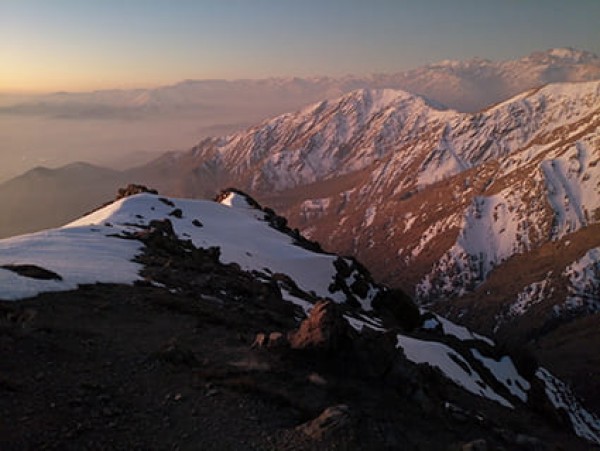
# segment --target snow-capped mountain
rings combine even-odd
[[[437,302],[444,311],[489,333],[520,330],[515,336],[525,341],[540,333],[563,333],[551,325],[597,311],[597,262],[594,251],[599,245],[597,229],[600,218],[600,134],[600,82],[552,84],[525,92],[479,113],[468,114],[442,108],[413,94],[390,90],[358,90],[335,100],[324,101],[295,113],[283,115],[237,134],[203,141],[187,153],[169,153],[144,169],[149,182],[177,195],[206,195],[211,186],[238,185],[285,214],[292,225],[330,249],[362,259],[379,280],[406,288],[422,303]],[[583,384],[586,393],[596,392],[588,378]],[[516,270],[520,277],[508,275]]]
[[[102,296],[102,286],[109,284],[119,286],[136,285],[144,296],[182,297],[186,302],[203,303],[218,309],[227,304],[263,304],[264,310],[288,304],[292,315],[288,320],[297,322],[299,328],[285,339],[280,335],[257,336],[256,346],[267,349],[271,346],[289,346],[295,350],[311,337],[296,338],[304,329],[315,335],[315,315],[331,315],[320,327],[332,327],[322,332],[330,337],[339,332],[333,311],[322,299],[339,306],[339,311],[353,340],[385,344],[393,336],[396,363],[385,368],[386,378],[399,378],[395,383],[404,383],[412,372],[434,380],[442,378],[449,387],[440,394],[420,394],[416,402],[434,404],[430,415],[443,415],[461,422],[476,421],[487,439],[515,445],[523,441],[509,434],[499,435],[488,428],[489,415],[499,415],[491,424],[497,425],[503,415],[521,419],[538,411],[561,412],[577,435],[593,443],[600,443],[600,420],[584,409],[565,384],[543,368],[524,369],[533,363],[516,365],[511,357],[502,353],[489,338],[478,335],[435,314],[422,312],[423,320],[413,318],[419,312],[400,298],[400,294],[375,283],[361,265],[354,260],[320,252],[317,246],[286,226],[284,220],[239,191],[225,191],[216,202],[163,197],[139,187],[130,187],[119,199],[61,228],[0,240],[0,308],[8,301],[36,300],[38,295],[51,292],[81,293],[82,298]],[[535,429],[547,435],[544,440],[556,440],[539,415],[540,426]],[[476,416],[466,408],[472,397],[479,398]],[[260,371],[263,378],[269,370],[259,366],[249,372]],[[218,282],[219,277],[230,278],[228,283]],[[428,382],[419,383],[429,393]],[[531,426],[524,422],[521,426],[527,432]],[[270,317],[263,312],[261,318]]]
[[[383,280],[393,281],[397,274],[410,266],[417,277],[408,279],[416,284],[416,293],[423,301],[462,294],[483,281],[490,271],[512,255],[534,249],[598,221],[597,210],[600,206],[598,162],[598,126],[600,122],[600,82],[556,84],[529,91],[478,114],[467,114],[436,108],[421,98],[400,91],[384,90],[359,90],[332,101],[322,102],[295,113],[283,115],[240,133],[221,138],[206,139],[187,153],[169,153],[143,170],[163,175],[157,184],[168,191],[188,195],[203,194],[206,183],[236,184],[282,207],[291,221],[330,247],[359,255],[372,266]]]

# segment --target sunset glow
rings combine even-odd
[[[87,2],[71,0],[5,0],[0,3],[0,91],[24,91],[87,90],[105,88],[145,87],[174,83],[183,79],[220,78],[233,79],[278,76],[335,75],[398,71],[444,59],[465,59],[477,56],[499,59],[509,59],[539,49],[570,46],[600,52],[600,38],[597,23],[600,14],[600,2],[579,0],[576,9],[560,1],[528,1],[514,8],[513,2],[499,2],[462,0],[454,2],[431,0],[426,2],[377,0],[373,2],[331,0],[294,2],[268,0],[246,1],[181,1],[176,3],[156,1],[117,1]]]

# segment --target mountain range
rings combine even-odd
[[[9,205],[2,220],[4,236],[19,231],[3,224],[27,222],[30,231],[70,221],[99,203],[125,181],[137,180],[172,196],[212,198],[221,187],[236,186],[283,214],[304,236],[319,241],[325,249],[361,259],[377,281],[403,289],[423,305],[477,330],[519,347],[526,346],[533,355],[577,390],[596,411],[600,406],[600,363],[594,353],[598,340],[597,314],[600,296],[600,168],[600,81],[549,84],[534,87],[477,112],[461,112],[442,106],[438,100],[395,89],[360,89],[268,120],[240,132],[203,140],[188,151],[167,153],[148,164],[128,171],[107,171],[81,163],[57,170],[36,169],[0,186],[1,205]],[[581,78],[594,78],[595,55],[557,48],[505,64],[504,72],[539,81],[542,74],[576,74]],[[482,68],[499,64],[479,60],[466,63],[439,63],[441,73],[491,73]],[[57,215],[48,223],[38,202],[48,192],[56,203],[42,202]],[[68,196],[78,196],[85,185],[92,189],[80,208]]]
[[[409,91],[462,112],[475,112],[527,90],[549,83],[594,80],[600,78],[600,58],[593,53],[571,48],[557,48],[544,51],[539,51],[515,60],[495,61],[479,58],[462,61],[446,60],[402,72],[361,76],[325,77],[301,77],[229,80],[186,80],[176,84],[151,89],[105,90],[86,92],[59,92],[32,97],[0,96],[0,114],[38,115],[67,118],[128,118],[174,114],[184,115],[193,114],[197,116],[206,112],[218,115],[224,111],[244,110],[251,115],[243,122],[256,121],[260,114],[272,115],[295,109],[310,102],[334,98],[358,89],[378,89],[387,88]]]
[[[516,348],[508,354],[492,340],[417,307],[402,292],[378,284],[357,260],[322,252],[321,247],[287,226],[285,219],[238,190],[221,192],[216,202],[164,197],[144,187],[131,185],[120,191],[116,200],[61,228],[0,240],[0,337],[3,350],[0,411],[19,421],[0,425],[4,449],[75,446],[152,448],[200,446],[207,449],[293,446],[297,449],[398,449],[436,449],[449,445],[459,449],[548,449],[549,445],[581,450],[600,442],[600,420],[586,410],[564,383]]]
[[[586,81],[600,79],[600,57],[588,52],[569,48],[560,48],[534,53],[515,60],[493,61],[479,58],[463,61],[442,61],[402,72],[359,76],[327,77],[296,77],[249,80],[187,80],[171,85],[148,89],[103,90],[88,92],[60,92],[36,95],[10,95],[0,93],[0,139],[2,143],[3,163],[0,169],[0,183],[37,166],[57,167],[81,160],[120,170],[124,168],[123,164],[140,165],[150,160],[146,154],[185,149],[201,138],[233,133],[272,117],[327,99],[334,99],[357,89],[397,89],[415,93],[452,109],[465,112],[476,112],[525,91],[548,83]]]
[[[559,340],[577,324],[594,320],[598,304],[598,228],[600,202],[599,143],[600,82],[555,84],[529,91],[479,113],[471,114],[439,109],[420,97],[394,90],[363,90],[270,120],[239,134],[205,140],[186,153],[168,154],[144,168],[155,187],[182,195],[206,196],[210,186],[238,185],[285,214],[292,225],[330,249],[362,259],[380,281],[405,288],[421,303],[435,303],[441,311],[482,331],[508,337],[522,344],[535,340],[536,354],[555,362],[563,373],[597,403],[599,391],[589,375],[598,375],[593,357],[581,358],[581,340]],[[586,325],[585,343],[596,343],[597,337]],[[567,358],[555,359],[557,345]]]

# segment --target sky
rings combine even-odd
[[[516,58],[538,50],[568,46],[600,54],[600,0],[268,0],[0,0],[0,92],[33,92],[158,86],[188,79],[224,78],[229,79],[287,76],[339,75],[402,71],[439,60],[479,57],[499,60]]]

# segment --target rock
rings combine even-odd
[[[482,439],[478,439],[473,441],[472,441],[465,444],[461,447],[461,451],[486,451],[489,449],[486,440]]]
[[[515,440],[515,444],[519,446],[521,449],[531,451],[542,451],[546,449],[546,447],[543,442],[539,439],[535,437],[530,436],[523,434],[517,434]]]
[[[171,221],[166,218],[162,220],[153,220],[149,222],[149,227],[152,232],[167,236],[174,236],[175,234]]]
[[[262,333],[258,333],[255,338],[254,342],[252,343],[251,348],[259,348],[280,349],[288,348],[289,344],[287,338],[283,333],[279,332],[272,332],[268,334]]]
[[[314,372],[310,373],[307,377],[308,381],[315,385],[320,386],[326,386],[328,381],[319,374]]]
[[[179,208],[177,208],[173,210],[169,213],[169,216],[172,216],[177,218],[180,219],[182,218],[183,214],[182,210]]]
[[[377,312],[382,313],[386,313],[396,320],[403,329],[409,331],[421,326],[422,320],[418,307],[414,303],[408,295],[399,289],[389,289],[384,291],[380,291],[372,302],[373,309]]]
[[[21,276],[41,280],[57,280],[62,281],[63,279],[60,275],[54,272],[36,265],[28,264],[8,264],[0,266],[0,267],[18,274]]]
[[[322,412],[319,416],[312,420],[297,427],[297,429],[314,439],[320,440],[321,439],[337,433],[346,428],[352,427],[354,420],[351,414],[350,408],[344,404],[329,407]]]
[[[191,368],[199,365],[198,362],[193,352],[189,349],[182,347],[172,340],[165,345],[160,351],[155,354],[156,358],[161,361],[176,366],[186,366]]]
[[[348,324],[341,314],[336,305],[330,301],[322,301],[317,302],[307,318],[303,320],[298,329],[289,333],[288,338],[291,348],[296,350],[311,349],[319,349],[327,351],[334,351],[340,348],[349,337],[350,333]]]
[[[288,344],[287,338],[280,332],[271,332],[269,335],[268,342],[268,346],[271,347],[279,348],[286,347]]]
[[[159,193],[155,190],[147,187],[143,185],[135,184],[129,184],[124,188],[120,188],[118,191],[117,196],[115,200],[118,200],[127,197],[142,193],[147,193],[156,195]]]
[[[268,336],[264,333],[258,333],[255,338],[251,346],[252,349],[257,348],[265,348],[268,341]]]

